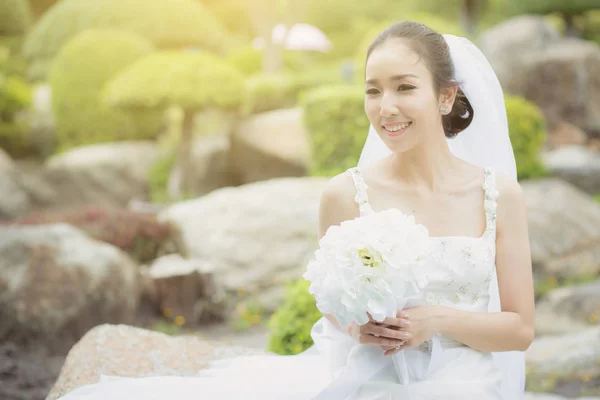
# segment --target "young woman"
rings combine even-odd
[[[333,178],[322,195],[320,210],[320,235],[345,220],[391,208],[414,216],[417,223],[426,228],[433,248],[424,267],[429,280],[424,305],[398,311],[397,317],[361,325],[340,326],[332,315],[325,315],[311,330],[316,345],[300,355],[241,357],[216,363],[200,377],[107,378],[69,393],[63,400],[135,399],[304,399],[341,400],[412,399],[459,400],[468,399],[513,400],[521,398],[524,390],[524,353],[534,337],[534,301],[530,254],[524,198],[517,180],[502,92],[496,77],[482,53],[466,39],[440,34],[416,22],[402,22],[389,27],[374,41],[367,54],[365,84],[365,111],[372,125],[358,166]],[[376,345],[385,356],[374,361],[358,357],[355,348]],[[408,370],[400,375],[394,355],[403,350]]]

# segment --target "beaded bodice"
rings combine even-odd
[[[432,249],[424,266],[424,272],[429,282],[425,291],[425,301],[431,305],[440,305],[470,311],[488,311],[490,283],[495,272],[496,207],[496,200],[498,196],[495,183],[495,172],[493,168],[485,168],[483,188],[485,195],[484,206],[486,217],[486,229],[481,237],[456,236],[436,237],[430,237]],[[368,200],[367,191],[368,187],[362,177],[359,168],[355,167],[349,170],[353,178],[356,190],[355,200],[359,205],[361,216],[375,212]]]

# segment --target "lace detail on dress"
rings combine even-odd
[[[360,215],[363,216],[373,212],[373,209],[368,200],[368,196],[367,192],[368,188],[362,176],[358,167],[355,167],[348,170],[350,172],[354,182],[356,193],[354,199],[359,205]]]
[[[486,233],[495,239],[496,233],[496,213],[497,205],[496,200],[499,195],[499,193],[496,188],[496,183],[495,168],[489,167],[484,170],[484,179],[483,188],[485,192],[484,207],[486,215]]]

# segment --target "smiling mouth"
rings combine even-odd
[[[412,124],[412,122],[408,122],[408,123],[395,124],[395,125],[392,124],[382,125],[382,128],[391,136],[396,136],[402,133],[408,129]]]

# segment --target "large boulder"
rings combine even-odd
[[[0,336],[0,340],[47,348],[57,353],[68,350],[89,329],[98,324],[106,322],[133,322],[138,302],[138,277],[136,265],[125,254],[115,247],[91,239],[76,229],[64,224],[31,227],[9,226],[0,228]]]
[[[281,177],[297,177],[306,175],[309,155],[308,135],[302,121],[302,111],[298,108],[278,110],[252,116],[241,122],[231,139],[231,163],[236,181],[241,184]]]
[[[319,198],[327,182],[327,178],[280,178],[236,187],[219,189],[201,198],[175,204],[159,214],[159,219],[171,221],[180,227],[190,258],[198,259],[213,267],[215,278],[234,299],[238,295],[255,298],[268,310],[275,310],[282,300],[284,281],[300,278],[317,245],[318,214]]]
[[[600,279],[589,283],[565,287],[552,290],[546,296],[536,303],[536,331],[537,335],[568,333],[573,333],[589,327],[593,324],[600,324]]]
[[[547,336],[535,339],[526,353],[527,369],[527,386],[529,390],[556,393],[567,397],[586,396],[600,396],[600,365],[598,361],[600,357],[600,326],[572,334]]]
[[[191,336],[172,337],[164,334],[124,325],[111,325],[105,324],[92,329],[70,350],[59,377],[46,400],[54,400],[81,386],[98,382],[102,375],[129,377],[168,376],[198,376],[207,367],[210,361],[242,355],[266,354],[261,350],[221,345],[217,342],[210,342]]]
[[[544,153],[543,160],[548,170],[557,176],[573,184],[579,188],[591,194],[600,193],[600,151],[594,151],[582,146],[570,146]]]
[[[523,96],[537,104],[543,111],[551,131],[564,121],[580,127],[591,137],[600,137],[600,76],[596,73],[600,68],[600,47],[593,42],[572,38],[561,38],[556,31],[540,17],[524,16],[511,19],[491,29],[483,34],[479,45],[489,59],[506,91],[512,94]]]
[[[564,280],[581,280],[600,273],[600,206],[586,193],[579,190],[572,185],[562,180],[555,178],[533,181],[527,181],[522,184],[526,199],[533,266],[535,275],[539,282],[549,279],[558,283]]]
[[[148,177],[149,168],[160,157],[161,153],[153,142],[140,141],[138,142],[129,142],[109,143],[80,147],[55,156],[48,160],[44,168],[39,174],[39,178],[47,183],[54,189],[56,196],[52,203],[52,208],[61,209],[68,209],[89,204],[113,207],[124,207],[133,199],[147,199],[149,194]]]

